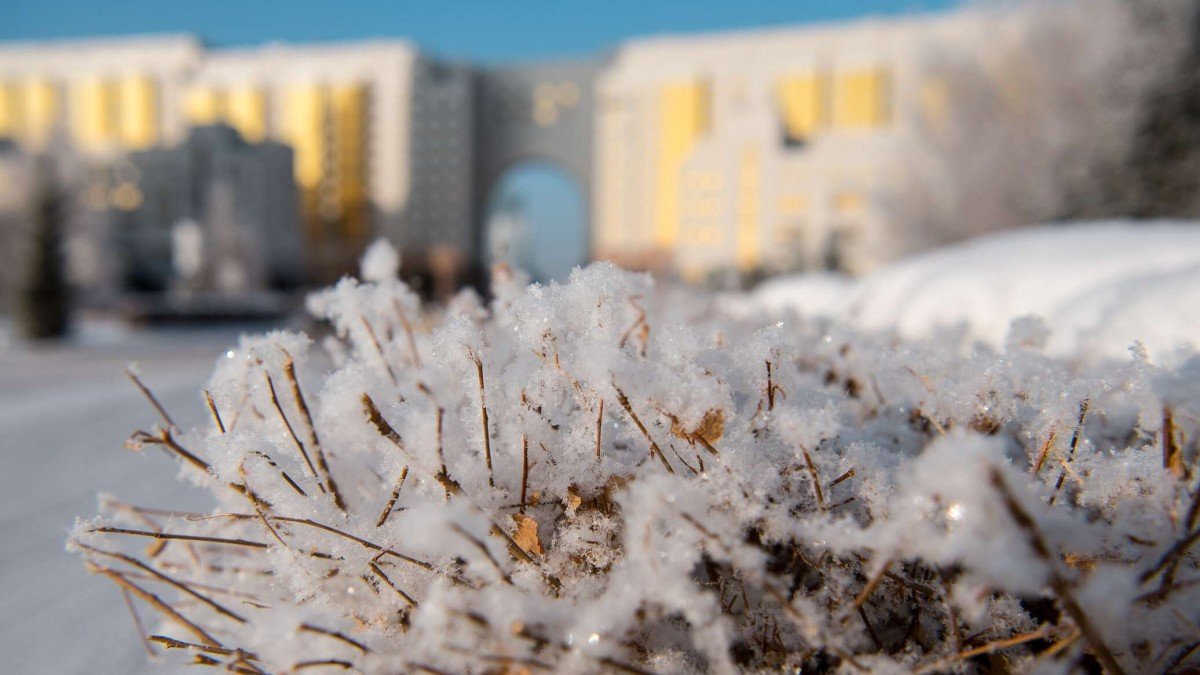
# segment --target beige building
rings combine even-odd
[[[372,209],[394,214],[403,208],[408,178],[407,151],[411,76],[417,50],[403,42],[366,43],[296,47],[283,45],[269,45],[253,49],[216,51],[206,55],[187,82],[179,102],[184,118],[193,125],[224,123],[236,128],[247,141],[275,140],[293,147],[294,171],[300,202],[299,214],[316,276],[326,278],[347,267],[371,233]]]
[[[403,245],[430,246],[429,237],[413,237],[432,230],[465,237],[470,219],[471,76],[466,70],[429,61],[405,41],[373,41],[311,46],[267,45],[250,49],[206,50],[192,37],[125,38],[0,45],[0,138],[11,138],[34,150],[59,137],[98,162],[117,160],[127,152],[182,143],[190,127],[222,123],[234,127],[247,142],[278,141],[293,147],[295,179],[300,197],[300,220],[317,280],[349,270],[367,239],[385,233]],[[136,209],[127,194],[90,195],[96,208]],[[438,185],[421,191],[422,198],[414,200],[421,177],[434,176]],[[432,139],[437,145],[424,148],[422,139]]]
[[[937,116],[940,107],[938,83],[922,75],[924,60],[942,48],[982,48],[1001,26],[995,15],[959,14],[939,17],[876,21],[691,37],[667,37],[634,41],[622,46],[597,86],[596,177],[592,243],[594,256],[639,266],[671,270],[692,281],[732,268],[745,273],[802,268],[861,272],[877,264],[886,253],[888,232],[877,199],[898,165],[901,142],[919,116]]]
[[[183,137],[187,126],[181,110],[170,103],[179,99],[186,82],[204,53],[197,41],[184,35],[146,38],[117,38],[70,42],[9,43],[0,45],[0,137],[12,138],[34,148],[46,145],[57,135],[69,137],[76,146],[94,155],[112,155],[122,150],[146,148],[164,141],[177,141]]]

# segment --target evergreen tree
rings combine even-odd
[[[29,339],[47,339],[62,336],[67,330],[69,307],[69,294],[65,276],[62,246],[62,223],[64,200],[52,168],[48,161],[40,160],[31,209],[31,223],[28,252],[17,291],[16,312],[21,331]]]
[[[1129,161],[1134,193],[1133,215],[1144,217],[1197,217],[1200,213],[1200,0],[1161,0],[1134,6],[1140,10],[1138,16],[1144,29],[1150,34],[1167,35],[1174,31],[1181,39],[1177,55],[1162,71],[1148,94],[1143,116],[1136,130],[1136,141]]]

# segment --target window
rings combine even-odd
[[[882,67],[843,72],[836,81],[833,112],[833,125],[838,128],[847,129],[868,129],[882,126],[890,122],[891,114],[890,98],[891,94],[890,77]]]
[[[813,73],[805,75],[784,77],[777,83],[777,95],[782,124],[784,145],[790,147],[802,146],[822,127],[826,124],[827,114],[827,78],[820,74]]]

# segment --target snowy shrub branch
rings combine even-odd
[[[348,278],[310,298],[309,309],[334,327],[318,350],[305,335],[278,332],[244,339],[221,359],[203,396],[213,422],[205,429],[179,430],[160,406],[162,425],[131,436],[130,448],[160,446],[178,459],[182,478],[210,489],[216,505],[204,514],[136,506],[104,498],[100,517],[77,523],[68,546],[122,591],[150,651],[173,650],[195,663],[246,673],[328,671],[459,673],[463,672],[1064,671],[1092,665],[1111,672],[1176,669],[1197,663],[1200,575],[1193,549],[1200,532],[1196,461],[1200,406],[1200,359],[1165,369],[1143,355],[1086,369],[1042,354],[1047,332],[1036,319],[1018,321],[1001,353],[965,344],[955,333],[918,343],[790,317],[774,323],[725,318],[705,298],[653,288],[648,278],[599,264],[575,272],[568,283],[526,287],[519,275],[500,269],[488,306],[466,291],[444,309],[426,308],[395,276],[395,253],[376,245],[364,261],[364,282]]]

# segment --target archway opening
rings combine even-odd
[[[586,209],[582,190],[575,176],[554,163],[540,160],[529,160],[517,163],[505,170],[492,187],[486,206],[485,252],[489,263],[503,261],[528,271],[535,281],[565,280],[573,267],[585,263],[588,255],[588,241]]]

